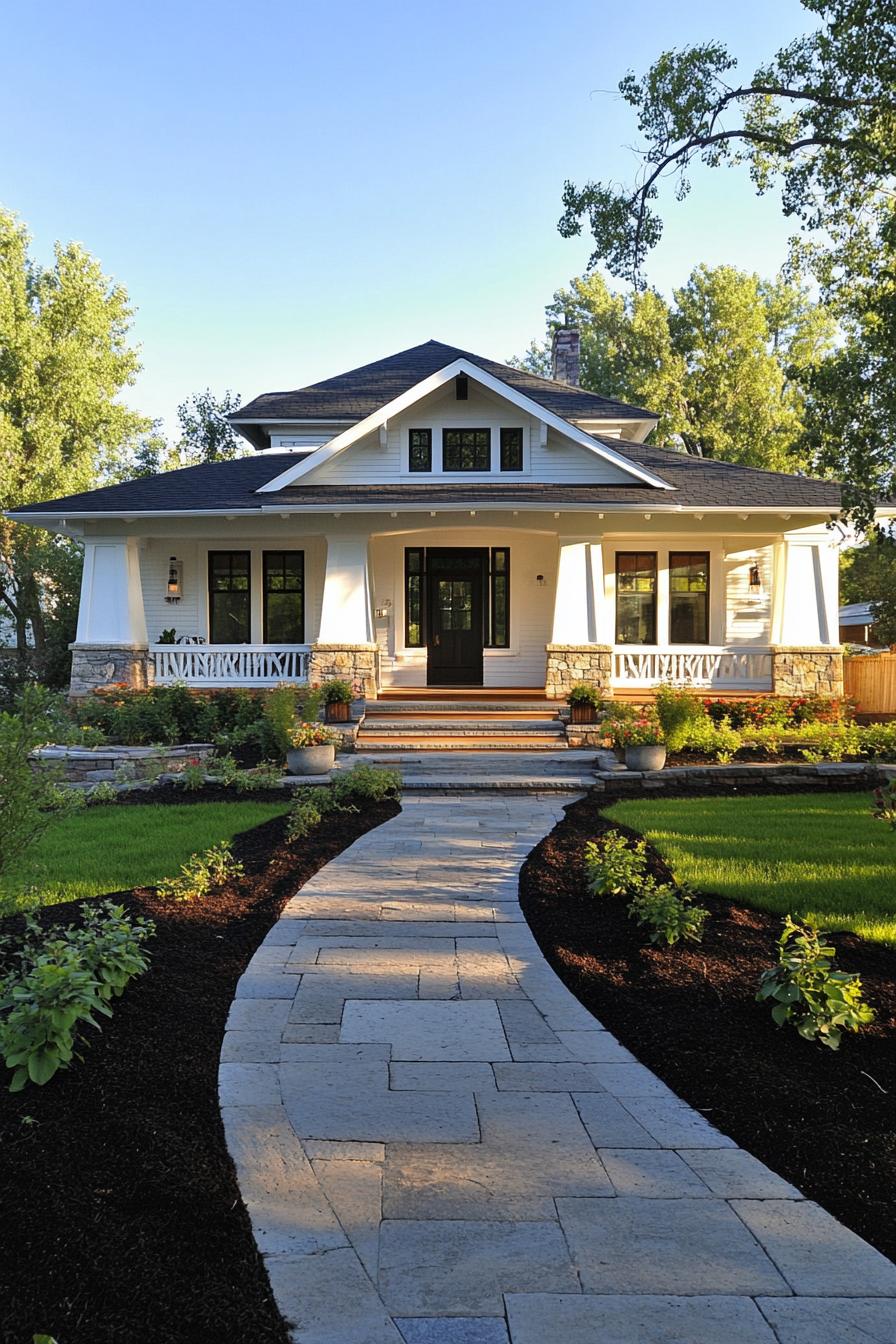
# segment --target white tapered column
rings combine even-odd
[[[556,698],[563,698],[571,686],[579,682],[587,682],[601,689],[609,688],[612,669],[612,649],[610,643],[610,614],[605,598],[602,547],[598,539],[560,538],[557,579],[551,642],[547,647],[546,695]]]
[[[320,625],[317,640],[311,650],[309,677],[313,684],[336,679],[350,681],[357,696],[375,696],[378,677],[378,650],[375,640],[372,612],[369,553],[369,538],[366,534],[358,537],[329,536],[327,540],[327,555]]]
[[[85,551],[76,642],[72,646],[71,694],[86,694],[99,686],[120,682],[136,688],[144,688],[150,679],[147,651],[147,632],[140,573],[138,542],[132,539],[87,541]]]

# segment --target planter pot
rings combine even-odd
[[[657,745],[630,745],[625,748],[625,763],[627,768],[634,771],[650,771],[663,769],[667,755],[665,743]]]
[[[334,767],[335,759],[335,745],[329,744],[287,750],[287,765],[289,773],[295,775],[322,775],[328,773]]]
[[[349,722],[351,715],[351,705],[347,702],[332,702],[325,705],[325,718],[327,722]]]
[[[597,718],[595,706],[589,703],[575,703],[570,705],[571,717],[571,723],[576,724],[591,724],[595,723]]]

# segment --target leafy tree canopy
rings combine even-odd
[[[867,544],[845,550],[841,556],[840,593],[842,603],[871,602],[878,638],[885,644],[896,644],[896,540],[889,534],[882,533],[871,538]]]
[[[573,323],[581,335],[581,383],[588,389],[647,407],[661,416],[653,440],[694,454],[771,469],[796,470],[807,464],[800,452],[805,398],[799,385],[788,375],[792,364],[816,362],[832,345],[835,325],[829,315],[810,300],[804,287],[783,281],[767,282],[729,266],[697,267],[670,303],[654,290],[631,288],[625,294],[612,291],[597,270],[571,282],[570,288],[558,291],[546,309],[548,338],[543,345],[533,344],[520,364],[534,372],[550,375],[550,334],[558,325]]]
[[[819,26],[781,49],[744,82],[735,79],[736,59],[722,43],[709,42],[661,54],[643,77],[628,73],[618,88],[635,111],[643,142],[637,179],[627,188],[603,182],[565,183],[560,231],[565,237],[579,234],[586,221],[596,245],[591,261],[641,287],[645,260],[662,235],[662,219],[656,205],[661,191],[673,187],[678,200],[690,192],[692,165],[744,164],[760,193],[779,185],[783,210],[802,230],[792,243],[791,265],[797,272],[809,266],[841,328],[842,342],[823,360],[807,366],[802,379],[806,395],[805,448],[817,470],[840,475],[857,522],[869,523],[878,494],[892,494],[896,483],[896,193],[896,0],[801,0]]]

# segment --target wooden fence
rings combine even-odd
[[[896,715],[896,651],[877,654],[847,656],[844,661],[844,676],[845,694],[856,702],[857,711],[862,714]]]

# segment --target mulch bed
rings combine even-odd
[[[830,935],[841,969],[860,972],[866,995],[878,1012],[874,1025],[844,1037],[839,1052],[802,1040],[793,1030],[775,1028],[768,1007],[754,1002],[760,972],[776,961],[781,918],[701,893],[700,903],[711,909],[702,942],[663,950],[645,946],[641,931],[627,916],[625,898],[588,896],[581,857],[585,842],[612,827],[633,837],[636,833],[603,817],[594,797],[572,804],[554,831],[531,853],[521,873],[520,896],[525,915],[548,961],[570,989],[637,1057],[715,1125],[892,1258],[896,1259],[896,1225],[892,1197],[896,1186],[896,950],[844,933]],[[648,867],[662,881],[672,876],[654,851]]]
[[[0,1339],[6,1344],[30,1344],[34,1332],[48,1333],[64,1344],[287,1344],[288,1333],[275,1306],[228,1155],[217,1105],[216,1074],[224,1025],[237,980],[287,899],[322,866],[368,830],[396,814],[398,805],[386,802],[359,814],[344,814],[324,821],[312,837],[288,846],[281,817],[238,835],[232,847],[247,873],[197,904],[162,903],[147,887],[113,895],[133,913],[148,915],[157,923],[150,970],[130,984],[100,1033],[90,1031],[82,1060],[44,1086],[13,1095],[0,1090],[0,1207],[4,1224],[0,1256]],[[210,800],[221,791],[154,790],[149,801]],[[65,904],[41,912],[44,922],[74,922],[78,906]]]

